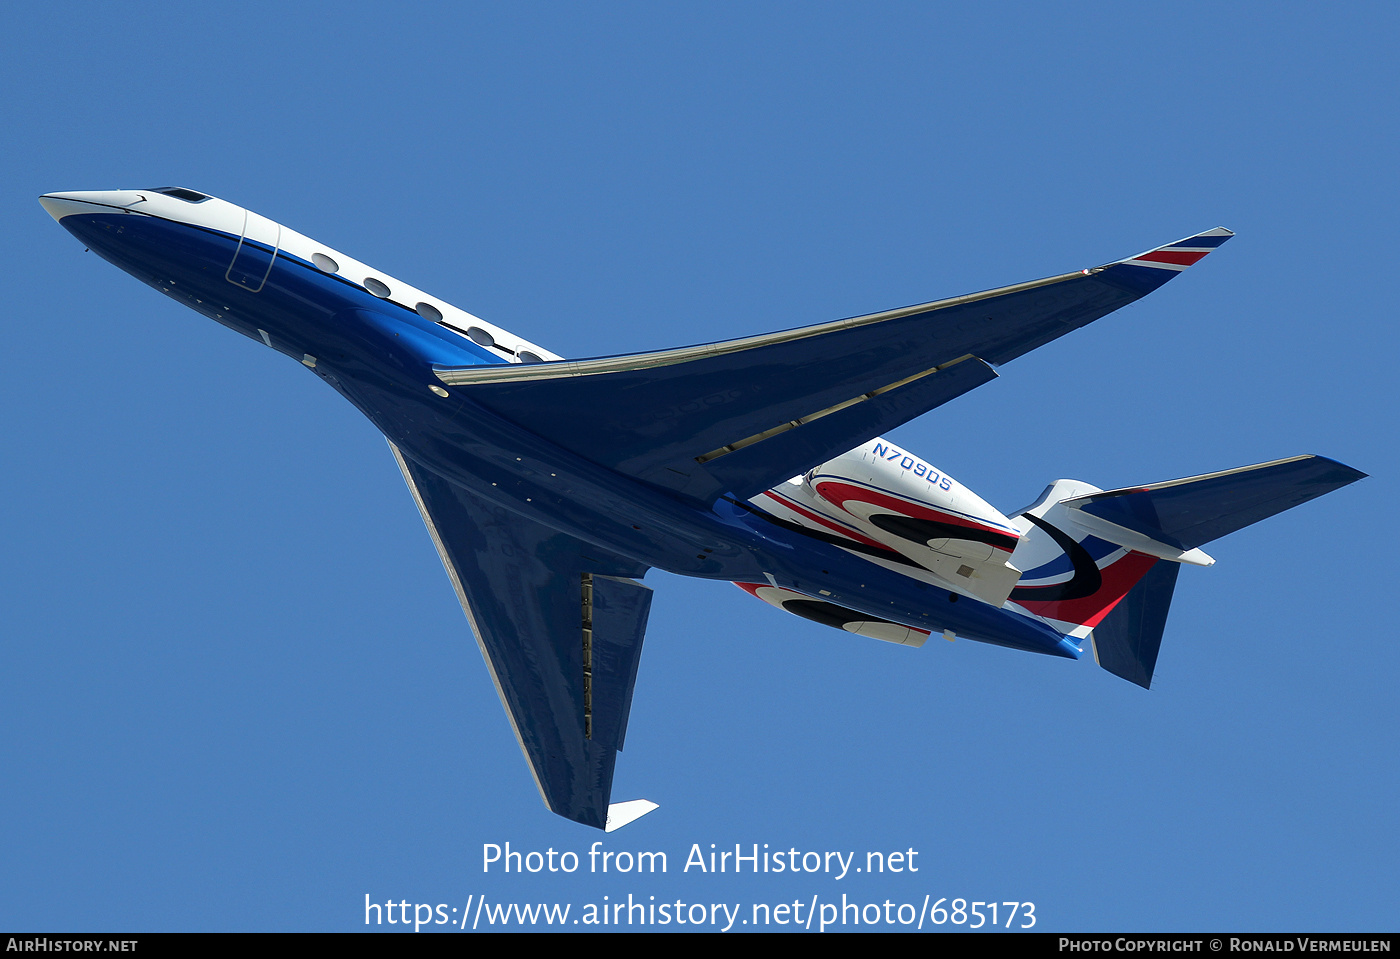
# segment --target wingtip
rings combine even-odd
[[[659,804],[642,799],[609,804],[605,828],[605,832],[611,833],[659,808]]]
[[[1217,227],[1147,251],[1109,265],[1113,267],[1127,266],[1156,271],[1157,286],[1173,274],[1183,271],[1198,262],[1233,236],[1233,232],[1223,227]],[[1145,279],[1153,274],[1143,274]]]
[[[1338,481],[1338,487],[1348,485],[1370,476],[1371,475],[1334,459],[1317,454],[1306,454],[1307,456],[1331,465],[1335,476]]]

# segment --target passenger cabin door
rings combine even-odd
[[[226,274],[226,280],[252,292],[260,292],[270,272],[280,244],[280,224],[245,209],[242,236]]]

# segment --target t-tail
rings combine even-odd
[[[1008,602],[1077,640],[1090,639],[1097,663],[1112,673],[1145,688],[1150,686],[1180,565],[1209,566],[1215,561],[1199,548],[1209,542],[1363,478],[1366,474],[1320,456],[1306,455],[1149,485],[1106,491],[1076,480],[1059,480],[1049,486],[1035,503],[1012,518],[1022,533],[1011,563],[1024,571]]]

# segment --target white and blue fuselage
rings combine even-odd
[[[648,566],[692,576],[790,589],[881,621],[1074,659],[1080,646],[1038,617],[985,603],[887,546],[858,528],[827,534],[832,523],[861,524],[817,499],[825,514],[817,518],[792,510],[793,490],[789,483],[749,502],[723,497],[704,511],[653,487],[593,463],[514,425],[472,401],[470,387],[443,386],[433,368],[559,361],[558,355],[295,231],[226,201],[178,188],[48,194],[40,200],[47,211],[92,251],[166,295],[304,365],[361,410],[407,457],[496,505]],[[878,457],[926,485],[950,491],[954,482],[903,450],[893,457],[887,443]],[[842,542],[842,537],[885,546],[876,549]],[[577,410],[559,409],[561,420],[580,414]]]

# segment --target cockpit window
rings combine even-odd
[[[160,188],[155,188],[149,191],[174,197],[188,202],[195,203],[201,202],[210,198],[209,196],[198,192],[183,188],[177,187],[164,187]]]

